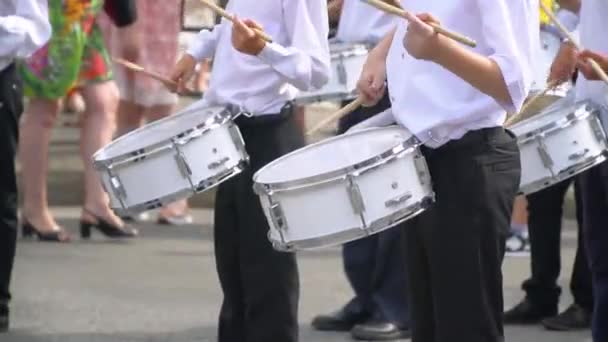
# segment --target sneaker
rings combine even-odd
[[[570,306],[563,312],[556,316],[544,319],[542,323],[545,328],[549,330],[560,331],[568,331],[589,329],[591,326],[591,313],[590,311],[575,303]]]
[[[525,298],[524,300],[511,309],[505,312],[503,316],[504,325],[528,325],[541,323],[543,319],[557,315],[557,306],[544,308],[533,304]]]
[[[506,241],[506,256],[530,256],[530,245],[529,241],[523,233],[517,232],[512,231],[509,237]]]

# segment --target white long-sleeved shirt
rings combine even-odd
[[[584,48],[597,52],[601,54],[608,55],[608,37],[605,30],[608,17],[608,1],[604,0],[583,0],[580,12],[579,28],[580,38],[580,45]],[[591,100],[604,106],[608,106],[608,85],[601,81],[588,81],[582,74],[577,78],[576,91],[578,100]]]
[[[539,47],[539,0],[443,0],[439,1],[417,0],[402,1],[403,7],[415,13],[428,12],[436,16],[444,27],[461,33],[477,41],[475,52],[493,59],[499,66],[511,96],[512,103],[500,103],[472,86],[462,79],[435,63],[415,59],[408,54],[403,45],[407,24],[402,20],[394,36],[387,60],[388,87],[396,121],[407,128],[430,147],[437,147],[451,140],[460,138],[469,131],[503,125],[507,112],[517,112],[527,96],[533,82],[534,74],[531,69],[534,52]]]
[[[273,39],[273,43],[268,44],[257,57],[243,54],[234,49],[231,42],[232,23],[224,19],[211,30],[201,31],[188,48],[187,53],[199,61],[213,57],[214,63],[208,90],[204,94],[203,102],[210,105],[235,105],[255,115],[278,113],[285,103],[294,99],[298,91],[321,87],[327,82],[330,71],[330,59],[328,37],[327,0],[229,0],[226,10],[243,18],[249,18],[258,22]]]
[[[392,30],[400,19],[397,16],[389,14],[374,7],[361,0],[344,0],[336,35],[336,39],[341,42],[350,43],[369,43],[374,45],[380,41],[390,30]]]
[[[9,65],[17,58],[26,58],[46,43],[50,37],[51,31],[48,15],[48,4],[46,0],[2,0],[0,3],[0,70],[4,70]]]

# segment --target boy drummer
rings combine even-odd
[[[229,0],[227,6],[227,11],[252,18],[244,21],[235,18],[234,25],[225,19],[210,31],[203,30],[190,45],[185,56],[178,62],[171,76],[181,87],[193,74],[195,65],[207,58],[215,58],[209,86],[201,105],[231,105],[253,114],[251,118],[241,116],[235,121],[241,130],[250,159],[250,165],[239,175],[221,184],[217,192],[215,210],[215,252],[218,274],[224,296],[219,319],[219,342],[294,342],[298,340],[298,319],[299,281],[297,265],[294,254],[275,252],[267,238],[268,225],[257,196],[252,191],[252,176],[261,167],[284,154],[303,146],[303,137],[293,118],[291,103],[299,89],[319,88],[327,82],[330,62],[328,42],[328,21],[326,0]],[[276,42],[267,43],[256,35],[252,29],[260,25]]]
[[[470,49],[435,33],[426,22],[438,22],[429,14],[409,15],[409,25],[405,20],[371,52],[360,79],[358,87],[368,106],[381,100],[387,80],[394,115],[397,122],[411,130],[424,144],[422,149],[429,166],[437,199],[433,206],[411,221],[405,230],[405,245],[410,293],[413,342],[444,341],[490,342],[504,341],[502,319],[503,301],[501,265],[505,250],[505,238],[508,233],[513,200],[518,189],[520,178],[519,152],[515,137],[502,127],[507,113],[518,112],[533,82],[532,55],[538,44],[538,0],[507,1],[465,0],[410,0],[401,2],[409,11],[433,13],[447,27],[466,34],[478,42],[478,47]]]

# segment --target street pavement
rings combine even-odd
[[[0,335],[0,342],[158,342],[215,341],[216,323],[221,297],[215,270],[212,237],[212,210],[195,210],[194,215],[197,224],[184,227],[169,227],[146,223],[141,225],[141,238],[127,242],[113,242],[96,235],[91,242],[77,240],[70,244],[62,245],[20,240],[14,276],[13,329],[11,333]],[[334,310],[347,301],[352,293],[343,275],[339,248],[331,248],[299,254],[302,290],[300,316],[302,342],[334,342],[351,341],[347,334],[314,332],[308,323],[315,314]],[[548,332],[538,326],[507,329],[507,342],[590,342],[589,332],[561,333]],[[506,306],[510,306],[521,299],[520,283],[528,274],[528,257],[507,258],[504,265]],[[564,234],[562,283],[565,289],[562,308],[570,304],[571,298],[567,289],[576,240],[572,222],[567,220]],[[72,233],[76,234],[79,209],[74,207],[56,207],[54,212]],[[455,336],[454,342],[466,342]],[[467,308],[462,308],[462,314],[467,315]]]

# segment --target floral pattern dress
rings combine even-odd
[[[20,65],[20,71],[24,81],[24,90],[27,97],[54,99],[63,97],[76,88],[95,82],[102,82],[112,79],[111,60],[104,43],[102,33],[96,22],[96,18],[103,8],[103,0],[49,0],[49,15],[53,33],[48,43]]]

